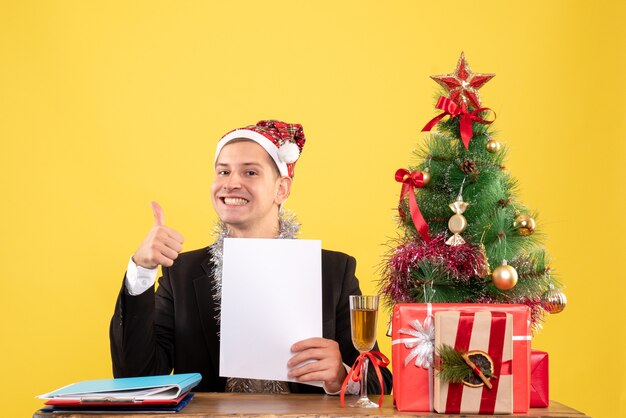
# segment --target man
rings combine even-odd
[[[301,125],[274,121],[261,121],[256,125],[232,131],[219,140],[215,158],[215,178],[211,191],[213,206],[221,222],[217,241],[208,248],[182,253],[183,235],[165,225],[163,210],[153,202],[154,225],[131,258],[110,325],[110,337],[114,376],[121,377],[175,373],[200,372],[203,377],[197,391],[237,391],[318,392],[320,388],[303,384],[219,377],[219,311],[221,291],[222,247],[224,238],[294,238],[299,226],[294,220],[282,215],[281,207],[290,194],[295,164],[305,143]],[[348,368],[359,354],[351,343],[348,295],[361,293],[355,275],[355,259],[345,254],[322,250],[323,338],[310,338],[294,343],[291,349],[294,354],[288,364],[290,377],[300,382],[323,382],[323,390],[332,395],[339,392]],[[378,381],[373,372],[368,381],[368,392],[381,393]],[[389,394],[391,387],[391,373],[384,367],[384,391]],[[157,291],[153,288],[159,264],[163,268]],[[348,391],[355,394],[359,386],[352,384]]]

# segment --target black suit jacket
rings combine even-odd
[[[196,391],[224,392],[226,379],[219,376],[219,326],[215,318],[215,305],[212,295],[214,277],[208,247],[180,254],[172,267],[164,268],[156,293],[153,288],[137,296],[132,296],[127,293],[124,282],[119,293],[110,326],[110,341],[114,377],[123,377],[168,374],[173,370],[177,373],[200,372],[203,378]],[[323,338],[337,340],[344,364],[352,365],[359,353],[352,345],[350,329],[349,295],[361,294],[355,274],[356,261],[353,257],[338,252],[322,250]],[[303,384],[289,383],[291,392],[324,392],[321,388]],[[371,366],[368,375],[368,392],[380,394],[380,386]],[[388,369],[383,368],[384,392],[391,393],[391,374]]]

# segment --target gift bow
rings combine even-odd
[[[412,336],[414,338],[404,338],[393,341],[392,345],[403,343],[407,349],[412,349],[407,356],[404,363],[406,367],[415,358],[415,366],[427,369],[433,367],[434,357],[434,345],[435,331],[433,317],[434,316],[430,315],[425,318],[423,326],[418,318],[408,324],[414,329],[400,329],[398,333]]]
[[[488,108],[479,108],[471,112],[470,113],[465,105],[460,106],[448,98],[440,96],[435,107],[444,111],[434,118],[423,127],[422,132],[430,131],[442,118],[448,115],[452,118],[460,115],[460,131],[462,140],[466,150],[473,135],[472,122],[475,122],[483,124],[489,124],[493,123],[493,120],[489,121],[482,118],[479,113],[488,110],[494,112]],[[495,111],[494,113],[494,121],[495,119]]]
[[[423,173],[418,171],[414,171],[410,172],[405,169],[398,169],[395,174],[395,178],[397,182],[403,183],[400,198],[401,203],[408,193],[409,197],[409,207],[412,219],[416,229],[426,242],[430,242],[429,227],[422,215],[416,200],[414,188],[420,188],[424,186]],[[401,217],[404,218],[405,215],[399,203],[398,209]]]
[[[351,368],[342,385],[340,395],[341,407],[345,406],[345,394],[348,383],[350,379],[356,382],[362,382],[363,376],[363,369],[364,363],[368,358],[373,366],[374,366],[381,390],[379,398],[378,405],[382,407],[384,396],[384,385],[382,375],[380,370],[380,366],[385,367],[389,364],[389,360],[385,355],[378,351],[371,351],[369,352],[365,352],[360,354]]]

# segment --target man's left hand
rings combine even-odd
[[[297,342],[291,346],[291,351],[296,353],[289,361],[287,365],[290,369],[288,376],[296,379],[301,382],[323,381],[325,390],[329,393],[335,393],[339,391],[347,374],[346,370],[343,364],[337,341],[321,338],[310,338]],[[301,364],[311,360],[315,360],[305,364]]]

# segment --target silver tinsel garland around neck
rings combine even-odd
[[[222,221],[218,221],[214,229],[213,235],[216,239],[213,245],[210,246],[208,250],[210,254],[213,265],[214,283],[212,290],[216,313],[215,319],[220,323],[220,313],[221,305],[222,283],[223,255],[223,249],[224,239],[229,237],[229,233],[228,228]],[[292,239],[296,238],[299,232],[301,224],[298,222],[294,213],[281,209],[279,213],[279,232],[275,239]]]

